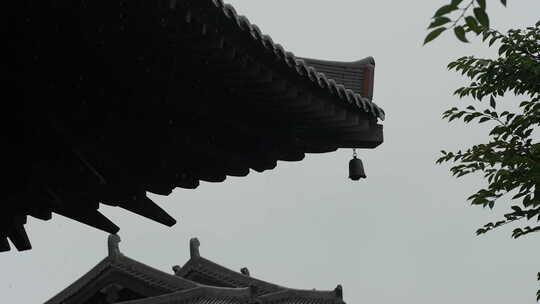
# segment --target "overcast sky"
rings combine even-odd
[[[178,189],[169,197],[151,196],[180,221],[174,228],[168,228],[117,208],[101,207],[102,211],[121,227],[121,249],[124,254],[169,273],[171,265],[184,263],[189,257],[188,242],[190,237],[199,236],[202,255],[232,269],[247,266],[253,276],[288,287],[331,290],[338,284],[343,284],[345,301],[351,304],[378,303],[454,304],[459,303],[535,303],[536,274],[540,269],[539,248],[540,233],[517,240],[510,239],[512,227],[507,227],[480,237],[474,235],[476,227],[499,218],[507,209],[502,206],[491,211],[469,206],[465,199],[483,183],[478,177],[456,179],[449,176],[447,167],[434,165],[440,149],[457,149],[486,139],[486,129],[442,121],[439,114],[460,101],[450,95],[464,80],[444,67],[451,59],[470,54],[489,56],[494,52],[477,43],[461,44],[448,33],[426,47],[421,46],[429,18],[445,1],[272,0],[228,0],[235,8],[287,49],[299,56],[333,60],[352,61],[372,55],[376,61],[374,101],[388,113],[384,123],[385,142],[377,149],[358,152],[366,167],[368,179],[355,183],[347,179],[347,167],[352,151],[346,150],[320,155],[308,155],[304,161],[293,163],[280,162],[275,170],[260,174],[255,172],[243,178],[229,178],[221,184],[202,183],[197,190]],[[27,227],[34,249],[21,253],[14,251],[0,254],[0,294],[4,303],[41,303],[54,295],[87,271],[106,255],[106,234],[55,214],[52,221],[44,222],[30,218]],[[540,0],[510,0],[508,9],[502,9],[498,1],[487,1],[492,23],[500,30],[534,24],[540,17]]]

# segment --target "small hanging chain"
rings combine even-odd
[[[356,158],[357,157],[357,153],[355,148],[351,149],[353,150],[353,157]]]

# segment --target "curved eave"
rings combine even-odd
[[[237,272],[219,264],[200,256],[198,249],[198,240],[195,245],[192,238],[191,248],[192,256],[175,274],[186,279],[193,280],[200,284],[201,283],[192,277],[203,276],[229,287],[234,288],[243,288],[250,287],[253,294],[266,303],[276,303],[284,301],[292,303],[298,302],[313,303],[343,303],[340,286],[334,290],[322,291],[324,290],[307,290],[290,288],[267,282],[249,275]],[[290,300],[297,299],[294,301]]]
[[[188,279],[193,279],[194,275],[204,276],[228,286],[233,287],[243,287],[256,286],[257,291],[254,293],[259,294],[273,293],[287,288],[252,277],[241,274],[207,259],[202,257],[193,257],[185,263],[175,275]]]
[[[305,304],[344,304],[344,302],[340,296],[336,295],[335,291],[306,290],[293,289],[289,289],[277,292],[260,296],[261,301],[264,303],[270,303]]]
[[[369,114],[384,121],[385,115],[383,110],[369,99],[354,92],[349,88],[330,79],[323,73],[318,72],[316,68],[307,64],[303,58],[298,58],[292,53],[287,51],[279,44],[275,43],[269,35],[262,34],[261,30],[255,25],[251,23],[247,17],[238,15],[236,11],[232,5],[226,4],[221,0],[185,0],[186,18],[197,22],[196,18],[200,18],[200,22],[211,25],[218,23],[224,35],[230,35],[236,38],[240,38],[247,45],[251,42],[251,46],[257,49],[257,52],[266,53],[272,63],[279,63],[281,70],[287,70],[300,80],[310,82],[313,89],[320,89],[325,90],[328,95],[341,101],[345,105],[354,107],[361,111]],[[176,8],[176,4],[176,0],[171,0],[171,3],[175,3],[172,7]],[[374,62],[374,60],[369,58],[365,60]],[[339,65],[343,63],[338,62],[333,62]]]
[[[88,288],[94,288],[100,279],[106,279],[107,273],[118,272],[142,282],[151,288],[155,288],[167,292],[173,292],[179,290],[184,290],[197,287],[199,284],[184,279],[164,272],[139,262],[123,255],[119,254],[114,256],[109,256],[105,258],[90,270],[78,279],[49,300],[44,303],[49,304],[74,303],[70,299],[80,292]]]
[[[249,288],[222,288],[207,286],[202,286],[191,289],[180,291],[149,298],[128,301],[118,302],[118,304],[164,304],[177,303],[179,302],[189,304],[247,304],[251,303],[252,295]]]

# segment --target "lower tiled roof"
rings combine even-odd
[[[335,291],[323,291],[307,290],[288,289],[270,294],[262,295],[260,298],[261,301],[266,304],[342,304],[344,303],[340,296],[337,295]]]
[[[153,288],[153,295],[141,299],[117,302],[127,304],[256,304],[343,304],[341,286],[332,291],[302,290],[289,288],[266,282],[231,270],[199,256],[198,249],[194,248],[195,242],[191,241],[192,257],[180,270],[174,267],[176,275],[172,275],[156,269],[125,256],[118,249],[119,238],[112,234],[109,238],[109,255],[84,275],[44,304],[79,303],[78,299],[101,292],[102,288],[112,284],[123,285],[123,283],[115,281],[111,274],[115,271]],[[195,272],[218,279],[217,284],[228,284],[232,287],[212,286],[190,280],[189,275]],[[129,289],[131,284],[129,280],[124,287]]]
[[[249,288],[223,288],[206,286],[202,286],[191,289],[179,291],[154,297],[142,299],[120,302],[117,304],[256,304],[331,304],[345,304],[342,300],[338,298],[331,292],[322,292],[291,290],[286,290],[262,296],[255,296]]]
[[[176,274],[177,275],[190,280],[193,280],[199,283],[208,284],[212,282],[221,286],[240,287],[256,286],[256,290],[255,293],[259,295],[271,293],[284,290],[285,288],[278,285],[267,282],[236,272],[202,257],[197,257],[189,260]]]
[[[143,282],[148,286],[152,286],[167,292],[190,289],[200,285],[196,283],[164,272],[137,261],[126,256],[119,252],[114,252],[109,250],[110,254],[77,280],[49,300],[44,304],[57,304],[64,303],[72,297],[92,284],[108,271],[117,271],[131,277]],[[114,235],[108,238],[114,238]]]
[[[192,280],[198,283],[213,282],[222,286],[226,286],[240,288],[251,288],[253,296],[259,301],[266,303],[319,304],[343,303],[342,298],[342,289],[340,285],[335,289],[326,291],[294,289],[267,282],[251,276],[248,270],[246,274],[237,272],[205,258],[201,256],[199,250],[200,243],[197,238],[190,239],[190,251],[191,259],[181,267],[175,270],[176,275],[180,276],[186,279]]]
[[[117,304],[199,304],[249,304],[253,302],[251,293],[249,288],[223,288],[207,286],[200,286],[195,288],[171,293],[149,298],[129,301],[119,302]]]

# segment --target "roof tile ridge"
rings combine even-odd
[[[297,61],[304,61],[308,65],[312,63],[331,66],[346,67],[356,68],[361,67],[367,64],[375,65],[375,59],[371,56],[369,56],[358,60],[348,61],[319,59],[315,58],[303,57],[296,57]]]
[[[344,68],[355,69],[370,65],[375,66],[375,60],[371,55],[362,59],[354,61],[341,61],[327,60],[303,57],[295,57],[298,67],[302,70],[309,71],[313,68],[313,72],[303,72],[309,77],[312,75],[317,75],[317,80],[320,87],[327,87],[331,90],[333,94],[338,96],[339,98],[347,101],[351,104],[355,104],[359,108],[366,112],[371,113],[383,120],[385,119],[385,111],[373,101],[372,98],[368,98],[350,89],[344,85],[339,83],[334,79],[314,66],[312,65],[325,65],[329,67]],[[362,100],[363,102],[359,104],[358,100]],[[310,80],[316,82],[314,78]],[[362,73],[360,70],[358,73]]]
[[[286,287],[273,283],[262,280],[252,276],[247,276],[239,272],[233,270],[227,267],[201,256],[192,257],[184,266],[182,266],[177,275],[183,276],[188,274],[191,271],[195,271],[203,269],[205,270],[205,274],[213,276],[217,279],[240,283],[245,282],[252,282],[257,283],[268,286],[271,286],[278,289],[286,289]],[[230,274],[232,277],[223,274],[224,272]]]
[[[203,285],[198,286],[190,289],[182,290],[170,293],[149,298],[128,301],[120,302],[116,304],[138,304],[171,303],[171,301],[178,300],[180,297],[184,300],[195,297],[204,296],[211,296],[225,298],[229,298],[233,297],[240,298],[247,298],[251,297],[251,294],[249,288],[231,288],[219,287]]]
[[[200,284],[199,283],[199,287],[206,292],[210,293],[210,295],[219,296],[229,296],[248,297],[252,297],[252,289],[249,287],[222,287]]]
[[[280,61],[288,66],[300,76],[308,80],[314,85],[320,88],[329,89],[329,92],[336,90],[342,94],[333,94],[338,98],[351,104],[356,105],[355,101],[354,94],[346,94],[335,87],[325,88],[320,85],[319,77],[313,77],[313,72],[310,78],[310,73],[304,74],[298,72],[297,65],[304,66],[305,62],[291,52],[284,51],[281,46],[273,41],[269,35],[262,34],[260,30],[255,24],[251,23],[247,17],[238,15],[233,5],[224,3],[220,0],[219,1],[213,0],[214,1],[209,1],[214,8],[218,10],[220,14],[224,16],[228,19],[242,32],[246,32],[252,40],[261,45],[265,49],[273,54],[273,56],[280,59]],[[358,108],[369,113],[377,118],[384,120],[385,116],[384,110],[370,100],[369,98],[366,102],[370,105],[367,110],[363,107]],[[373,57],[367,57],[366,59],[372,62],[373,66],[375,63]],[[327,77],[322,74],[322,77]],[[284,58],[282,56],[284,52]]]
[[[305,289],[300,289],[288,288],[284,290],[266,294],[259,296],[262,300],[273,300],[281,298],[293,296],[297,296],[305,298],[330,299],[338,300],[342,300],[339,293],[337,292],[337,288],[333,290],[327,290]]]
[[[174,292],[147,298],[117,302],[117,304],[140,304],[161,303],[169,303],[169,301],[174,299],[179,296],[192,296],[197,295],[198,291],[201,290],[199,286],[193,288],[184,290],[176,291]]]
[[[163,287],[166,287],[171,290],[178,290],[179,288],[183,290],[195,287],[197,287],[199,284],[183,277],[170,274],[161,270],[140,262],[127,256],[123,255],[121,256],[117,256],[113,261],[113,266],[129,273],[145,281],[150,282]]]

